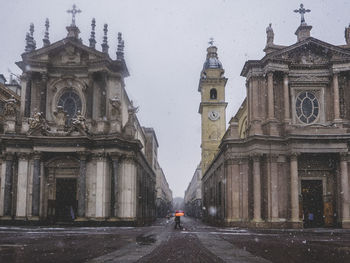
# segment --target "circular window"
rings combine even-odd
[[[305,91],[300,93],[297,97],[296,102],[296,114],[299,120],[304,123],[309,124],[314,122],[317,118],[319,114],[319,103],[316,97],[313,92],[309,91]]]
[[[68,119],[70,119],[76,117],[77,112],[82,110],[82,103],[80,98],[78,94],[72,89],[67,89],[60,97],[58,101],[58,106],[62,106],[65,112],[66,111],[68,114]]]

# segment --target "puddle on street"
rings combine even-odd
[[[154,234],[150,234],[152,235],[140,235],[136,237],[136,243],[140,245],[150,245],[156,242],[156,238]]]

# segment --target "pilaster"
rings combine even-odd
[[[35,152],[33,157],[34,159],[33,181],[32,200],[32,220],[37,220],[39,219],[40,205],[40,195],[41,167],[41,153],[37,152]]]
[[[78,216],[77,221],[81,221],[85,220],[86,212],[86,201],[87,197],[86,188],[86,179],[87,165],[87,161],[88,153],[86,152],[79,152],[79,164],[80,162],[79,174],[78,183],[79,185],[78,190],[79,188],[78,197]]]
[[[334,73],[333,76],[333,97],[334,115],[334,122],[338,122],[341,121],[340,118],[340,113],[339,96],[339,86],[338,77],[338,73]]]
[[[119,171],[121,154],[117,153],[113,153],[109,156],[111,157],[112,165],[111,187],[111,207],[110,205],[111,211],[111,217],[116,217],[118,213],[118,197],[119,177]]]
[[[118,188],[118,208],[117,215],[122,219],[127,220],[131,220],[136,218],[136,197],[137,187],[136,183],[137,175],[136,156],[131,154],[127,155],[123,155],[120,162],[121,167],[120,172],[120,180]],[[145,197],[144,193],[141,197]]]
[[[18,156],[18,172],[17,193],[16,215],[16,219],[25,219],[27,215],[27,204],[28,184],[28,180],[29,162],[30,154],[28,153],[19,153]]]
[[[277,163],[278,155],[273,154],[269,156],[269,170],[268,168],[269,174],[268,176],[269,180],[269,194],[268,192],[269,200],[269,221],[272,222],[280,222],[279,217],[279,213],[278,186],[278,170]]]
[[[94,157],[96,161],[96,215],[96,220],[104,220],[109,215],[109,211],[108,206],[110,201],[109,196],[108,194],[110,189],[108,188],[109,184],[108,175],[108,167],[105,153],[95,153]]]
[[[291,181],[291,222],[294,223],[300,223],[299,212],[299,196],[298,175],[298,154],[293,152],[290,156],[290,169],[291,177],[290,175]]]
[[[341,216],[341,221],[342,225],[347,225],[347,227],[350,227],[350,221],[349,200],[349,189],[348,168],[348,154],[346,153],[341,153],[340,157],[341,187],[341,207],[342,211]]]
[[[5,180],[4,201],[4,216],[7,217],[11,218],[13,214],[12,208],[13,206],[13,170],[14,154],[12,153],[6,153],[5,159],[6,161]]]
[[[257,154],[254,154],[252,160],[253,158],[253,185],[254,211],[254,216],[253,221],[256,222],[262,222],[261,213],[261,181],[260,160],[261,156]]]

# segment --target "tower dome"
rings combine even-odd
[[[218,58],[217,53],[217,47],[213,46],[211,46],[207,48],[207,57],[205,62],[204,63],[203,68],[204,70],[210,68],[210,69],[214,69],[219,68],[217,69],[222,69],[222,65]]]

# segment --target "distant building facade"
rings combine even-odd
[[[218,153],[203,174],[203,205],[207,208],[204,216],[206,221],[214,224],[250,227],[275,227],[300,228],[309,226],[350,228],[349,192],[350,92],[350,27],[345,28],[346,44],[337,46],[321,41],[310,36],[311,27],[303,20],[296,32],[297,42],[290,46],[274,45],[274,35],[271,25],[267,28],[267,43],[265,49],[266,54],[261,60],[250,60],[245,63],[241,75],[246,78],[246,86],[247,96],[238,112],[230,121],[229,126],[221,142]],[[312,213],[313,221],[307,220]]]
[[[14,107],[5,114],[1,124],[5,127],[1,135],[0,190],[0,218],[1,222],[17,220],[23,221],[54,222],[66,221],[141,224],[152,222],[156,216],[156,183],[157,173],[154,165],[157,155],[151,163],[146,157],[148,139],[136,116],[137,109],[128,97],[124,81],[129,75],[124,58],[124,42],[118,33],[118,47],[115,60],[108,55],[107,23],[104,27],[104,34],[101,51],[96,50],[95,29],[95,20],[92,21],[92,28],[88,46],[83,44],[73,15],[72,24],[67,27],[68,34],[66,38],[54,43],[49,43],[49,24],[47,20],[43,46],[36,50],[36,43],[33,37],[34,28],[32,24],[26,38],[26,46],[21,61],[16,63],[22,69],[20,107]],[[5,100],[5,107],[10,102]],[[19,98],[15,96],[16,104]]]
[[[170,189],[164,173],[158,162],[157,155],[158,157],[158,143],[157,139],[156,134],[153,128],[147,128],[143,127],[147,138],[145,150],[146,152],[146,157],[149,163],[152,164],[152,168],[156,174],[156,185],[155,189],[156,193],[155,192],[156,198],[156,213],[157,217],[164,217],[171,212],[172,208],[172,192]]]
[[[201,167],[202,166],[198,165],[197,169],[196,169],[191,181],[187,188],[185,192],[184,198],[185,212],[186,215],[197,218],[201,218],[202,216],[202,185],[201,180],[202,178]]]

